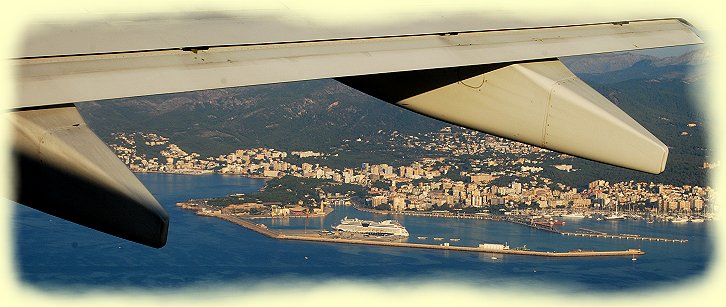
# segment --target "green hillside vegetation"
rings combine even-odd
[[[327,151],[341,144],[343,140],[354,140],[360,137],[369,138],[380,130],[397,130],[403,133],[410,133],[440,129],[445,124],[373,98],[332,80],[314,80],[309,81],[174,94],[147,96],[78,104],[80,110],[90,126],[103,139],[110,140],[112,132],[125,131],[153,131],[168,137],[185,150],[199,153],[203,156],[214,156],[230,152],[238,148],[269,147],[284,150],[304,150]]]
[[[318,206],[320,201],[320,193],[329,193],[333,194],[337,193],[364,196],[367,192],[363,187],[356,185],[332,182],[333,181],[310,178],[302,178],[290,176],[285,176],[267,181],[264,188],[258,192],[244,195],[233,195],[217,198],[207,199],[210,205],[221,207],[233,204],[248,203],[279,203],[282,205],[295,205],[302,201],[301,205],[309,207]]]

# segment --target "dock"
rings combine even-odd
[[[554,233],[561,233],[555,227],[551,225],[547,226],[548,225],[537,224],[531,223],[528,221],[524,221],[513,219],[507,219],[506,221],[517,224],[526,226],[540,230],[541,230]]]
[[[605,235],[608,233],[604,232],[598,231],[585,228],[579,228],[577,229],[585,232],[588,233],[601,234]]]
[[[553,226],[548,226],[540,224],[531,223],[528,221],[513,219],[507,219],[506,221],[517,224],[526,226],[540,230],[567,236],[573,236],[597,238],[619,239],[662,242],[683,243],[688,243],[687,239],[666,238],[652,237],[644,237],[639,235],[627,234],[622,234],[616,235],[594,230],[583,228],[579,228],[580,232],[566,232],[560,231]]]
[[[589,237],[606,238],[617,239],[634,240],[649,241],[664,242],[687,243],[689,240],[685,239],[659,238],[657,237],[645,237],[633,235],[626,235],[622,234],[618,235],[613,235],[605,233],[599,232],[595,233],[573,232],[560,232],[562,235],[571,236]]]
[[[551,257],[591,257],[614,256],[630,256],[643,255],[646,253],[638,249],[632,249],[621,251],[583,251],[579,250],[564,252],[551,252],[510,249],[486,249],[478,247],[474,247],[447,245],[441,245],[380,241],[357,239],[334,238],[311,235],[295,234],[286,234],[281,231],[270,229],[264,225],[255,223],[247,219],[221,214],[209,214],[209,216],[213,216],[233,223],[271,238],[286,240],[294,240],[333,243],[368,245],[399,247],[440,250],[448,250],[468,252],[506,254]]]

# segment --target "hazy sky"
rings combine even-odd
[[[662,58],[674,56],[679,56],[688,52],[704,47],[704,45],[690,45],[688,46],[666,47],[662,48],[658,48],[639,50],[632,51],[632,53],[644,54],[658,57]]]

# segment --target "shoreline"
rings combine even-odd
[[[251,220],[260,219],[276,219],[297,218],[320,218],[325,217],[335,209],[333,209],[329,207],[324,209],[324,213],[320,214],[295,215],[273,216],[251,216],[244,218],[247,219]]]
[[[268,181],[275,178],[277,177],[269,177],[258,175],[237,174],[227,173],[221,173],[214,171],[201,171],[179,172],[162,172],[156,171],[150,172],[132,171],[132,173],[137,174],[158,174],[181,175],[199,176],[212,175],[230,176],[243,177],[252,179]]]
[[[478,219],[484,220],[503,221],[508,221],[508,218],[492,214],[462,214],[454,212],[410,211],[399,211],[381,210],[363,207],[359,204],[354,204],[353,207],[360,211],[377,214],[394,215],[422,216],[440,218]],[[222,173],[211,170],[188,170],[188,172],[146,172],[132,171],[133,173],[146,174],[163,174],[199,176],[208,175],[234,176],[257,180],[262,180],[266,183],[270,180],[277,178],[260,175],[250,174]],[[675,214],[670,213],[657,216],[652,221],[661,222],[670,222],[675,217],[680,217],[682,214]],[[612,213],[612,211],[602,210],[589,210],[582,213],[589,215],[604,215]],[[643,215],[647,212],[638,212],[633,214],[634,219],[650,219]],[[534,212],[539,215],[550,215],[552,212],[545,210]],[[690,217],[701,217],[701,215],[687,215],[690,223]],[[563,217],[558,215],[552,215],[555,217]],[[703,217],[699,222],[704,222]],[[681,240],[679,239],[670,239],[673,240]]]

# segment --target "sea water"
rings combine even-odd
[[[479,220],[372,214],[344,206],[335,206],[334,211],[324,218],[261,219],[257,221],[275,228],[309,231],[328,230],[345,216],[372,220],[397,219],[411,234],[406,242],[474,246],[480,243],[506,243],[512,247],[526,246],[532,250],[545,251],[642,249],[647,253],[634,261],[627,257],[554,258],[327,243],[279,240],[268,238],[221,219],[200,216],[174,206],[178,202],[194,198],[222,196],[237,193],[253,193],[265,183],[261,180],[236,176],[210,175],[136,174],[171,216],[167,246],[154,249],[91,230],[17,204],[13,219],[15,238],[13,245],[17,272],[21,282],[38,288],[77,291],[126,288],[155,289],[163,290],[235,283],[253,286],[261,281],[300,280],[322,281],[337,278],[367,282],[383,280],[405,282],[452,280],[480,286],[503,285],[548,285],[594,292],[625,292],[681,285],[704,274],[712,260],[713,243],[709,234],[710,223],[647,223],[643,221],[598,221],[591,219],[566,219],[562,231],[574,231],[583,228],[615,234],[638,234],[642,236],[687,239],[688,243],[676,243],[564,236],[505,222]]]

